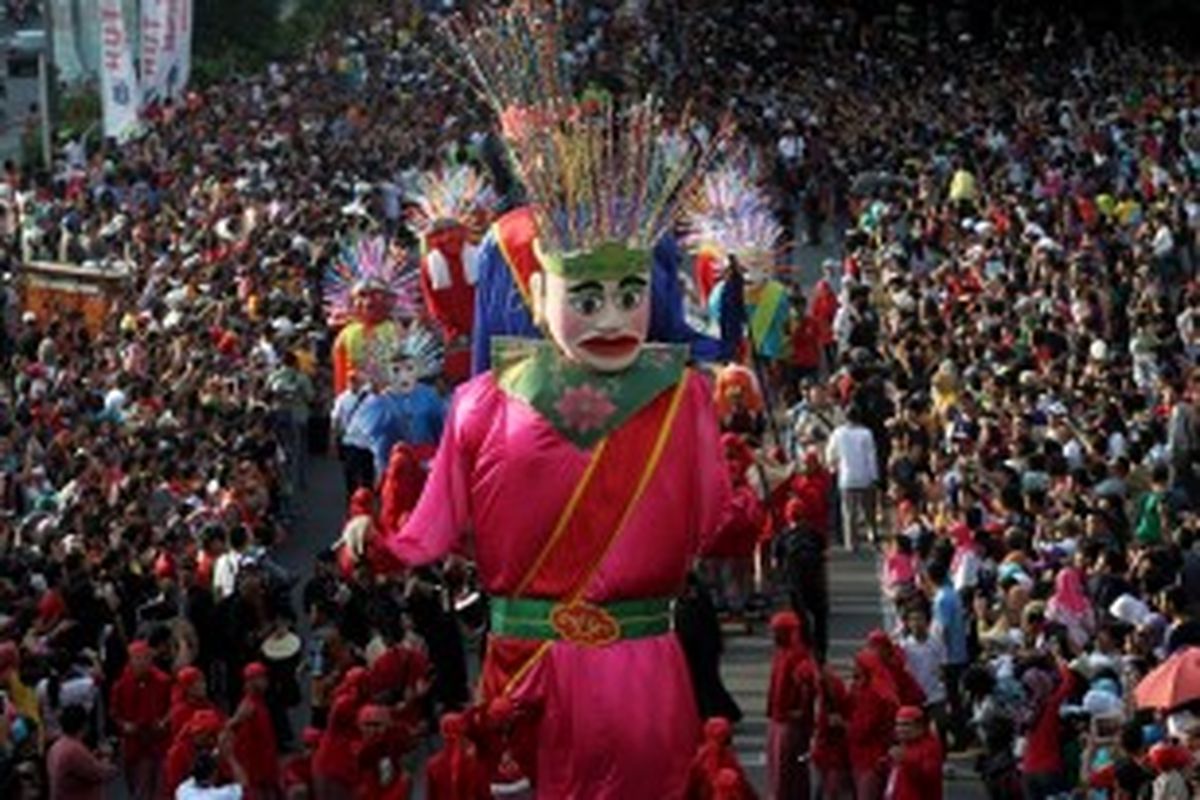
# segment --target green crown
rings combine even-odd
[[[589,250],[566,253],[547,253],[541,248],[539,240],[534,239],[534,252],[545,271],[574,280],[590,279],[597,280],[618,280],[630,276],[647,274],[650,270],[652,255],[651,251],[632,248],[618,242],[604,242]]]

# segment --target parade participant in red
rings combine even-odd
[[[913,706],[904,706],[897,712],[895,729],[898,743],[890,750],[891,770],[884,800],[941,800],[942,794],[944,754],[939,737],[931,730],[922,710]]]
[[[358,763],[359,780],[355,788],[355,800],[408,800],[410,789],[410,780],[403,768],[402,758],[412,744],[409,736],[392,725],[391,712],[384,706],[369,704],[360,709],[356,719],[360,737],[356,755]]]
[[[522,800],[531,796],[531,782],[527,770],[533,767],[536,742],[530,740],[531,728],[517,724],[521,712],[510,698],[500,696],[484,707],[477,707],[474,712],[472,729],[469,735],[476,743],[495,797]]]
[[[875,629],[868,635],[867,646],[878,654],[887,670],[897,693],[897,698],[901,705],[923,707],[925,702],[925,693],[909,670],[903,652],[898,649],[893,641],[883,630]]]
[[[204,752],[210,752],[218,748],[220,735],[224,729],[224,722],[220,714],[214,710],[202,709],[193,714],[186,724],[174,739],[167,753],[160,796],[164,800],[174,798],[176,790],[191,774],[197,754]]]
[[[478,276],[478,232],[489,224],[496,197],[480,174],[469,166],[459,165],[431,171],[418,176],[416,190],[409,199],[412,204],[408,218],[409,226],[418,237],[421,247],[420,285],[427,309],[442,329],[446,346],[446,374],[450,381],[458,382],[469,376],[470,365],[469,338],[473,326],[476,284]]]
[[[850,691],[850,714],[847,725],[848,748],[855,795],[858,800],[879,800],[883,794],[887,754],[892,743],[895,716],[900,706],[897,690],[888,667],[874,649],[866,648],[859,652],[855,660],[855,675]]]
[[[321,730],[310,726],[303,729],[301,736],[302,751],[285,759],[282,768],[282,784],[286,800],[308,800],[313,797],[312,760],[322,735]]]
[[[385,702],[394,708],[393,723],[415,733],[423,722],[424,712],[423,704],[431,688],[432,668],[428,654],[418,645],[406,640],[392,644],[372,662],[369,669],[368,694],[380,702]]]
[[[202,710],[216,711],[216,706],[207,696],[206,680],[202,671],[194,666],[187,666],[178,671],[172,693],[172,701],[169,717],[169,739],[173,743],[194,715]]]
[[[426,473],[417,455],[407,443],[400,442],[393,447],[380,488],[381,505],[378,517],[378,523],[382,529],[388,530],[401,523],[403,513],[415,506],[424,485]],[[368,554],[373,558],[380,557],[373,554]]]
[[[491,800],[491,794],[486,766],[471,742],[466,736],[467,720],[463,714],[449,713],[442,717],[440,728],[444,743],[442,750],[431,757],[426,766],[426,781],[429,800]]]
[[[111,690],[110,713],[120,735],[122,760],[132,800],[153,800],[157,797],[162,760],[169,746],[169,717],[171,697],[171,678],[152,664],[153,650],[145,641],[136,640],[128,648],[129,662]]]
[[[359,738],[357,718],[360,709],[369,699],[369,671],[361,667],[354,667],[348,671],[336,689],[330,706],[329,721],[313,759],[313,771],[314,787],[317,800],[348,800],[353,797],[354,787],[359,777],[358,764],[355,753]]]
[[[827,665],[820,671],[817,704],[816,727],[812,748],[812,762],[817,773],[819,784],[818,796],[823,800],[838,800],[843,797],[849,785],[850,772],[846,725],[849,714],[849,692],[844,683],[831,666]]]
[[[813,734],[814,712],[818,675],[817,665],[803,640],[801,620],[793,611],[783,611],[774,615],[770,622],[775,642],[767,706],[768,727],[767,750],[768,797],[780,800],[810,796],[808,765],[809,744]]]
[[[707,720],[704,726],[704,739],[690,765],[685,800],[715,800],[714,788],[721,771],[731,771],[739,778],[737,791],[730,789],[725,796],[742,800],[750,800],[757,797],[732,748],[732,727],[727,719],[717,717]]]
[[[280,796],[279,756],[276,736],[264,695],[268,685],[268,671],[266,666],[259,662],[252,662],[243,669],[244,693],[241,702],[228,724],[233,734],[233,753],[245,772],[247,783],[245,789],[250,800],[270,800]]]
[[[374,512],[374,492],[364,487],[360,487],[351,494],[341,535],[334,547],[337,553],[338,566],[343,578],[351,580],[360,561],[368,556],[371,549],[371,544],[377,534]]]

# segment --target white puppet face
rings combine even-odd
[[[628,368],[637,357],[648,334],[650,315],[650,285],[646,276],[636,274],[614,279],[570,278],[542,270],[531,277],[531,291],[535,315],[544,325],[562,353],[572,360],[601,372],[616,372]]]

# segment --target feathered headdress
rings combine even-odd
[[[446,224],[455,223],[474,228],[486,223],[486,219],[496,207],[497,197],[486,179],[467,164],[437,168],[420,174],[407,198],[412,205],[407,216],[409,224],[416,234],[423,235]]]
[[[393,316],[397,318],[411,317],[417,313],[420,301],[417,272],[408,269],[394,258],[384,237],[356,236],[343,242],[336,258],[326,271],[323,283],[324,302],[328,323],[336,328],[350,321],[353,313],[353,299],[357,292],[367,290],[385,291],[393,297]]]
[[[649,270],[654,243],[678,220],[684,203],[725,131],[703,149],[690,137],[674,132],[665,124],[659,103],[650,98],[621,109],[606,92],[592,92],[576,99],[566,60],[560,22],[550,5],[528,2],[486,15],[452,32],[451,45],[467,68],[468,80],[497,114],[516,171],[528,193],[538,229],[537,250],[544,269],[573,277],[609,278]]]
[[[405,336],[401,350],[403,357],[413,361],[418,378],[425,379],[434,377],[442,373],[445,353],[442,338],[417,321],[414,321]]]
[[[733,254],[742,258],[773,259],[779,248],[784,231],[774,214],[766,197],[750,178],[752,169],[730,163],[706,176],[703,185],[685,219],[687,230],[683,243],[695,253],[705,248],[716,248],[725,254]]]

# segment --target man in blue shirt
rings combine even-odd
[[[932,614],[934,633],[940,637],[945,648],[946,662],[943,668],[943,678],[946,689],[949,715],[949,731],[955,749],[961,749],[963,742],[963,732],[962,721],[965,714],[961,701],[960,682],[969,662],[967,635],[967,617],[961,599],[949,579],[948,565],[944,561],[936,560],[927,567],[927,577],[932,595]]]

